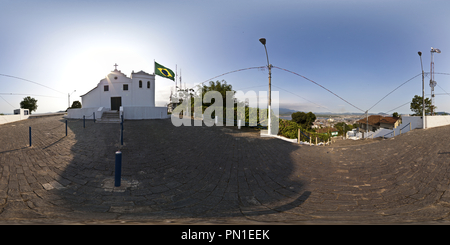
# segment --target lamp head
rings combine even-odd
[[[264,38],[260,38],[259,40],[264,46],[266,43],[266,39]]]
[[[418,54],[420,57],[422,54],[422,52],[419,51]]]

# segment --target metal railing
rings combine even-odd
[[[401,128],[399,129],[399,133],[398,135],[402,134],[402,130],[408,126],[409,126],[409,130],[408,132],[412,130],[412,126],[411,123],[409,123],[407,124]],[[395,129],[393,129],[393,131],[386,134],[381,137],[385,138],[388,135],[392,135],[392,137],[395,137],[396,136],[395,131]]]

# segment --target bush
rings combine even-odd
[[[297,123],[290,120],[280,119],[279,120],[279,129],[278,134],[291,139],[294,139],[298,137],[298,130],[300,127]]]
[[[279,130],[278,135],[279,135],[292,139],[294,139],[298,137],[298,131],[299,127],[302,132],[310,137],[311,137],[313,143],[315,143],[315,138],[317,137],[318,138],[318,142],[327,142],[330,137],[328,134],[321,134],[314,132],[305,132],[305,131],[300,125],[295,122],[291,121],[292,120],[279,119]]]

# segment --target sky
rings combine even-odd
[[[363,113],[410,113],[409,104],[413,97],[422,93],[421,63],[418,51],[422,52],[423,69],[425,73],[425,96],[430,97],[430,77],[431,47],[440,49],[442,53],[434,55],[436,88],[435,104],[438,110],[450,112],[450,75],[450,1],[411,0],[407,1],[386,0],[315,0],[295,1],[177,0],[158,1],[124,0],[120,1],[108,0],[0,0],[1,11],[0,22],[0,113],[10,114],[18,108],[23,98],[29,95],[38,100],[37,114],[67,109],[69,93],[71,103],[96,86],[118,64],[118,69],[128,76],[134,71],[154,72],[154,61],[176,71],[184,87],[190,87],[212,80],[224,80],[237,91],[268,91],[268,69],[246,69],[247,68],[267,66],[266,52],[259,39],[265,37],[269,61],[273,65],[271,89],[279,92],[279,107],[306,112]],[[156,106],[165,106],[169,101],[170,92],[175,85],[172,80],[156,76]]]

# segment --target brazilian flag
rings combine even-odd
[[[156,62],[155,63],[155,68],[154,70],[156,75],[157,75],[170,79],[174,81],[175,77],[174,72],[171,70],[161,65]]]

